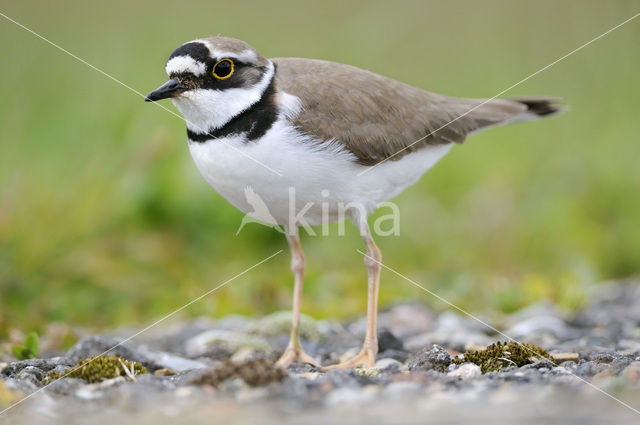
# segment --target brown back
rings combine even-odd
[[[341,143],[358,158],[359,164],[372,165],[391,157],[396,160],[427,145],[454,143],[462,143],[469,132],[488,126],[511,120],[526,113],[529,107],[521,100],[495,99],[481,106],[452,123],[448,123],[482,103],[483,99],[459,99],[428,92],[371,72],[348,65],[318,60],[295,58],[274,58],[273,62],[276,66],[276,89],[300,97],[303,109],[292,122],[302,130],[318,136],[325,142],[332,141]],[[547,102],[546,98],[537,98],[541,102]]]

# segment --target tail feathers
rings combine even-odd
[[[549,97],[515,97],[517,98],[483,99],[456,99],[452,101],[450,108],[452,112],[464,115],[459,125],[467,136],[492,127],[551,116],[565,110],[564,106],[560,103],[561,99]]]
[[[567,106],[561,105],[562,99],[549,97],[514,97],[508,99],[525,105],[527,108],[527,112],[539,117],[551,116],[559,113],[565,110]]]

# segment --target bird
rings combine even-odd
[[[550,97],[530,97],[477,99],[452,97],[430,92],[354,66],[323,60],[289,57],[267,58],[246,42],[228,37],[216,36],[188,41],[172,51],[164,67],[169,80],[144,98],[150,103],[169,98],[186,121],[188,145],[192,159],[205,180],[224,198],[243,213],[250,214],[254,208],[247,198],[246,188],[251,186],[251,195],[261,200],[275,224],[282,226],[290,248],[293,279],[292,321],[289,342],[276,364],[284,369],[295,362],[311,363],[323,370],[374,367],[378,351],[377,328],[378,295],[382,257],[366,219],[376,208],[416,182],[455,145],[461,144],[470,134],[489,127],[554,115],[562,110],[561,99]],[[364,259],[367,270],[367,326],[362,348],[354,357],[340,363],[323,366],[300,345],[300,313],[306,259],[301,248],[299,227],[319,225],[347,218],[353,222],[367,247]]]

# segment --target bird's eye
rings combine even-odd
[[[212,74],[215,78],[220,79],[224,79],[228,78],[233,74],[234,70],[234,62],[230,59],[226,58],[217,62],[213,67]]]

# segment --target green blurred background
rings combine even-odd
[[[0,121],[0,337],[11,329],[40,330],[50,321],[96,328],[145,323],[174,309],[282,248],[285,252],[187,309],[186,315],[262,314],[289,307],[292,282],[284,237],[269,228],[251,223],[235,237],[242,215],[206,185],[189,158],[183,122],[13,24],[0,17],[0,50],[2,54]],[[568,310],[579,306],[591,286],[605,279],[632,276],[640,271],[640,22],[639,18],[512,90],[508,95],[551,95],[564,98],[572,110],[556,118],[494,129],[475,136],[452,152],[417,184],[396,199],[401,209],[401,236],[378,238],[384,262],[451,301],[478,313],[508,312],[540,299],[551,299]],[[332,60],[356,65],[429,90],[464,97],[490,97],[638,12],[638,1],[459,1],[187,2],[182,1],[106,2],[2,2],[1,11],[144,94],[166,80],[163,69],[167,56],[178,45],[193,38],[219,34],[244,39],[267,56],[298,56]],[[302,237],[309,264],[302,310],[317,317],[349,317],[365,312],[366,275],[358,233],[350,227],[347,237]],[[381,305],[407,299],[417,299],[439,309],[446,307],[393,273],[382,272]]]

